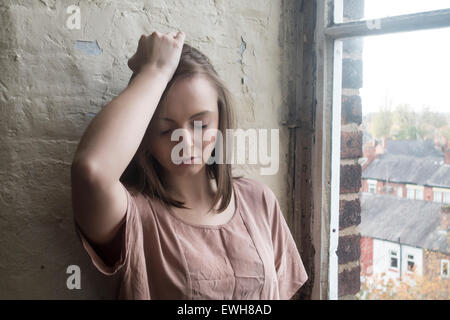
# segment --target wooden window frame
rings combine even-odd
[[[313,299],[338,299],[338,261],[336,253],[339,239],[339,194],[340,160],[341,106],[341,94],[342,64],[335,61],[342,61],[342,40],[351,38],[446,27],[450,27],[450,9],[440,10],[375,19],[335,23],[334,17],[342,14],[342,0],[318,0],[315,4],[316,15],[315,28],[315,74],[305,75],[302,83],[314,83],[314,90],[315,96],[313,142],[311,154],[312,204],[312,216],[308,221],[309,233],[301,235],[301,239],[310,238],[314,248],[318,248],[314,255],[314,282],[309,296]],[[303,199],[299,198],[293,205],[298,207]],[[296,153],[300,159],[301,150],[296,149]]]

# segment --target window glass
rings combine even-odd
[[[414,271],[415,264],[414,263],[414,256],[412,255],[408,255],[407,265],[408,271]]]
[[[411,188],[407,188],[407,198],[410,199],[415,199],[415,189]]]
[[[450,41],[442,41],[450,38],[450,28],[428,30],[348,39],[342,40],[342,112],[344,120],[353,104],[360,101],[362,109],[362,123],[360,128],[363,136],[363,157],[371,160],[363,165],[361,175],[364,180],[376,180],[385,185],[395,185],[394,195],[383,191],[375,195],[371,193],[361,193],[361,221],[359,227],[361,236],[368,241],[361,242],[361,288],[360,297],[376,297],[383,300],[383,296],[373,284],[380,280],[393,280],[393,288],[384,288],[390,296],[398,299],[428,296],[431,300],[450,295],[441,281],[441,267],[439,255],[446,254],[438,249],[447,247],[440,225],[440,199],[450,204],[450,192],[441,192],[446,188],[450,188],[450,180],[447,175],[444,150],[450,138],[450,91],[448,87],[448,76],[450,72]],[[409,279],[413,270],[416,283],[407,283],[411,297],[407,297],[395,291]],[[435,288],[433,293],[423,291],[426,286]],[[442,264],[442,272],[447,273],[448,265]],[[396,254],[387,250],[396,245]],[[400,194],[404,187],[404,199]],[[354,127],[347,126],[346,131]],[[369,184],[369,191],[374,190]]]
[[[444,192],[443,195],[443,202],[446,203],[450,203],[450,192]]]
[[[397,252],[392,250],[390,252],[390,267],[395,269],[398,268],[398,263]]]
[[[433,201],[436,202],[442,202],[442,193],[443,192],[435,191],[433,193]]]
[[[415,199],[418,200],[423,200],[424,198],[424,193],[422,189],[416,189],[416,194]]]

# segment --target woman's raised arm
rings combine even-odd
[[[128,62],[129,67],[137,74],[126,89],[103,108],[89,124],[82,137],[74,156],[71,169],[72,203],[74,218],[88,239],[100,246],[108,261],[116,261],[120,253],[120,230],[126,214],[127,202],[127,195],[120,181],[120,177],[133,157],[140,144],[161,97],[168,83],[172,77],[178,65],[184,40],[184,34],[173,32],[163,35],[155,31],[151,36],[141,36],[136,54]]]
[[[85,170],[87,166],[90,172],[107,184],[111,184],[119,179],[131,160],[140,144],[165,88],[172,77],[178,65],[184,40],[184,34],[180,33],[175,37],[170,33],[163,35],[155,32],[148,37],[142,36],[139,42],[138,50],[128,63],[132,70],[139,72],[127,88],[104,107],[94,118],[88,126],[83,135],[76,151],[72,166]]]

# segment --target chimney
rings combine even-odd
[[[382,154],[384,154],[386,149],[386,140],[387,140],[385,136],[384,135],[381,139],[381,143],[377,144],[376,147],[376,153],[377,155]]]
[[[363,156],[363,157],[367,159],[365,163],[363,164],[362,168],[363,172],[365,168],[375,159],[376,155],[376,149],[371,142],[364,147]]]
[[[443,230],[447,231],[449,229],[450,215],[450,205],[442,205],[440,211],[440,229]]]

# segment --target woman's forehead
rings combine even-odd
[[[209,81],[201,77],[196,77],[177,80],[169,90],[167,95],[164,100],[158,113],[158,117],[161,119],[170,119],[175,120],[178,118],[188,119],[194,115],[204,112],[202,115],[210,115],[218,112],[217,98],[218,99],[216,90],[211,85]]]

